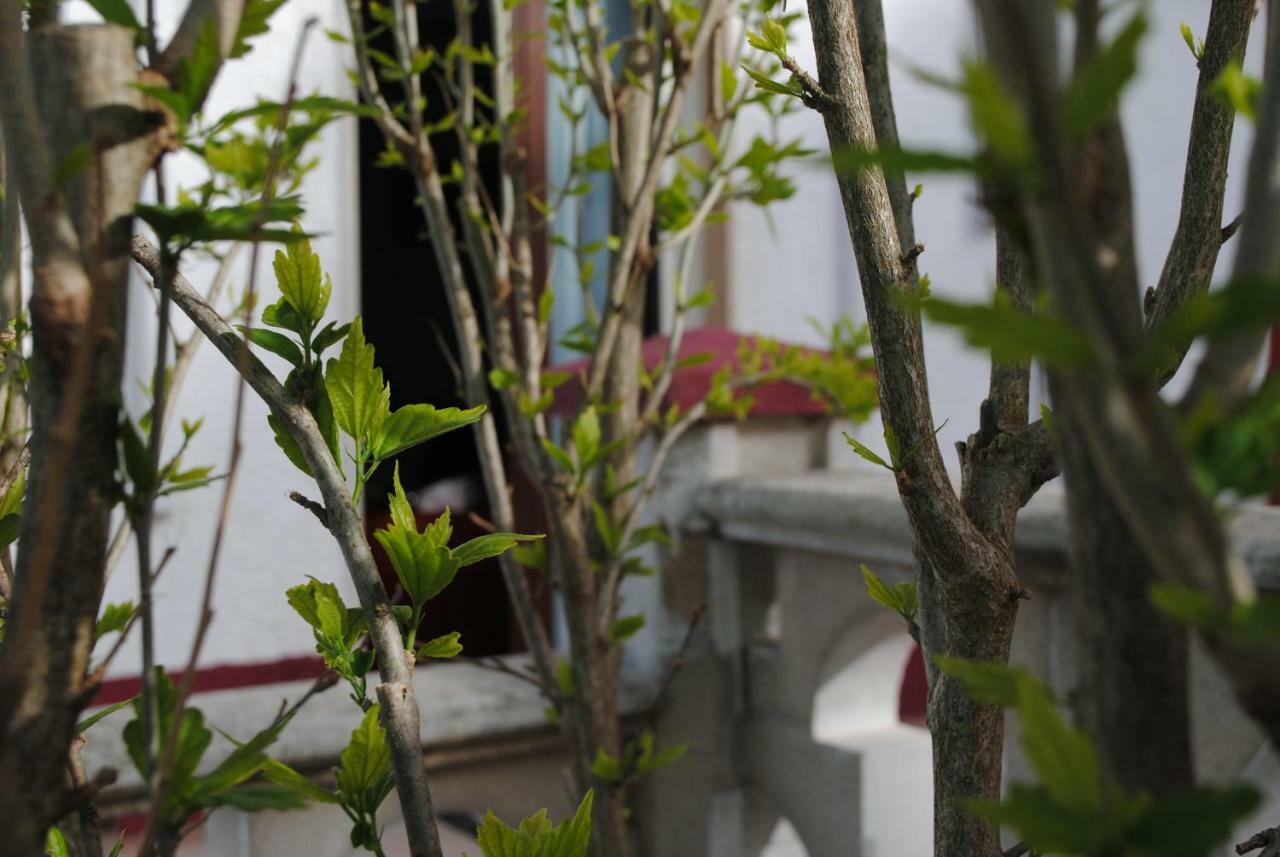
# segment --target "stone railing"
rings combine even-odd
[[[900,620],[868,599],[857,565],[865,562],[890,583],[912,579],[912,552],[906,518],[888,474],[817,471],[801,474],[712,480],[695,497],[682,549],[667,571],[668,586],[689,589],[702,572],[710,609],[709,627],[675,687],[663,722],[664,738],[692,741],[694,764],[660,777],[647,794],[645,822],[651,853],[664,855],[876,857],[931,853],[930,746],[923,727],[904,723],[899,712],[920,676],[908,668],[916,650]],[[1065,698],[1075,683],[1072,619],[1067,588],[1066,530],[1061,493],[1051,484],[1030,503],[1019,519],[1015,548],[1021,574],[1033,597],[1020,609],[1012,659],[1045,679]],[[1269,827],[1280,812],[1280,765],[1235,705],[1216,668],[1198,650],[1193,657],[1193,710],[1197,768],[1207,779],[1252,779],[1269,794],[1258,823]],[[1262,587],[1280,591],[1280,510],[1252,507],[1235,513],[1231,525],[1235,544]],[[1006,780],[1027,777],[1013,727],[1008,733]]]

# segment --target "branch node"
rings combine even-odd
[[[295,490],[290,492],[289,497],[295,503],[311,512],[320,522],[326,529],[330,529],[330,525],[328,513],[325,507],[320,503],[309,498],[300,492]]]
[[[925,250],[925,245],[922,243],[917,243],[905,252],[900,259],[906,273],[910,274],[916,266],[919,257]]]

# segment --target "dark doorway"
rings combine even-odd
[[[466,406],[452,365],[456,348],[447,300],[410,175],[400,167],[377,167],[378,156],[386,149],[384,140],[374,121],[362,120],[359,128],[362,303],[363,325],[392,391],[392,408],[423,401],[439,407]],[[489,518],[472,433],[464,430],[445,435],[399,455],[400,478],[406,490],[416,497],[420,527],[437,516],[446,504],[452,508],[455,544],[483,533],[472,517]],[[420,640],[459,630],[465,656],[504,654],[521,648],[497,563],[492,561],[464,569],[447,590],[429,604]],[[452,4],[415,4],[424,46],[444,50],[455,34]],[[367,489],[367,525],[371,531],[385,525],[393,470],[388,464],[371,479]],[[428,122],[444,118],[446,104],[430,74],[423,77]],[[487,42],[491,29],[486,4],[477,4],[473,28],[477,45]],[[445,171],[457,154],[456,143],[444,133],[434,138]],[[397,588],[394,573],[376,541],[371,539],[390,592]],[[481,165],[486,184],[495,189],[498,177],[496,157]],[[487,89],[491,84],[486,67],[476,69],[478,86]],[[394,47],[375,42],[374,46],[390,53]],[[396,84],[386,83],[389,97]]]

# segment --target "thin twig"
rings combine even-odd
[[[1235,852],[1239,855],[1243,855],[1259,849],[1264,849],[1258,857],[1280,857],[1280,827],[1272,827],[1255,834],[1247,840],[1236,845]]]
[[[690,615],[684,636],[676,651],[668,662],[662,678],[657,687],[653,697],[646,709],[647,715],[650,719],[655,717],[666,697],[677,673],[683,668],[688,651],[696,631],[707,612],[709,605],[703,602]]]

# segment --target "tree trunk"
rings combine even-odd
[[[1076,436],[1064,430],[1059,444],[1067,495],[1071,540],[1072,581],[1079,673],[1075,709],[1079,723],[1093,739],[1105,772],[1118,786],[1159,795],[1190,787],[1194,782],[1191,748],[1188,677],[1188,636],[1185,628],[1153,607],[1148,589],[1158,578],[1105,487],[1098,478]]]
[[[29,36],[31,66],[41,97],[39,104],[52,164],[77,167],[60,187],[24,189],[24,203],[32,225],[35,275],[31,308],[35,355],[31,394],[33,432],[32,455],[8,639],[0,662],[3,738],[0,742],[0,816],[8,820],[0,854],[27,857],[42,851],[46,827],[55,819],[64,789],[68,753],[77,716],[92,690],[84,685],[100,597],[110,514],[115,502],[116,439],[125,333],[124,321],[132,213],[142,181],[155,153],[156,115],[146,111],[136,81],[132,31],[114,26],[47,27]],[[41,207],[59,205],[59,192],[67,201],[80,251],[81,278],[67,257],[54,264],[45,250],[54,242],[34,233],[43,228]],[[12,153],[18,129],[5,128]],[[20,55],[6,57],[6,62],[23,62]]]

